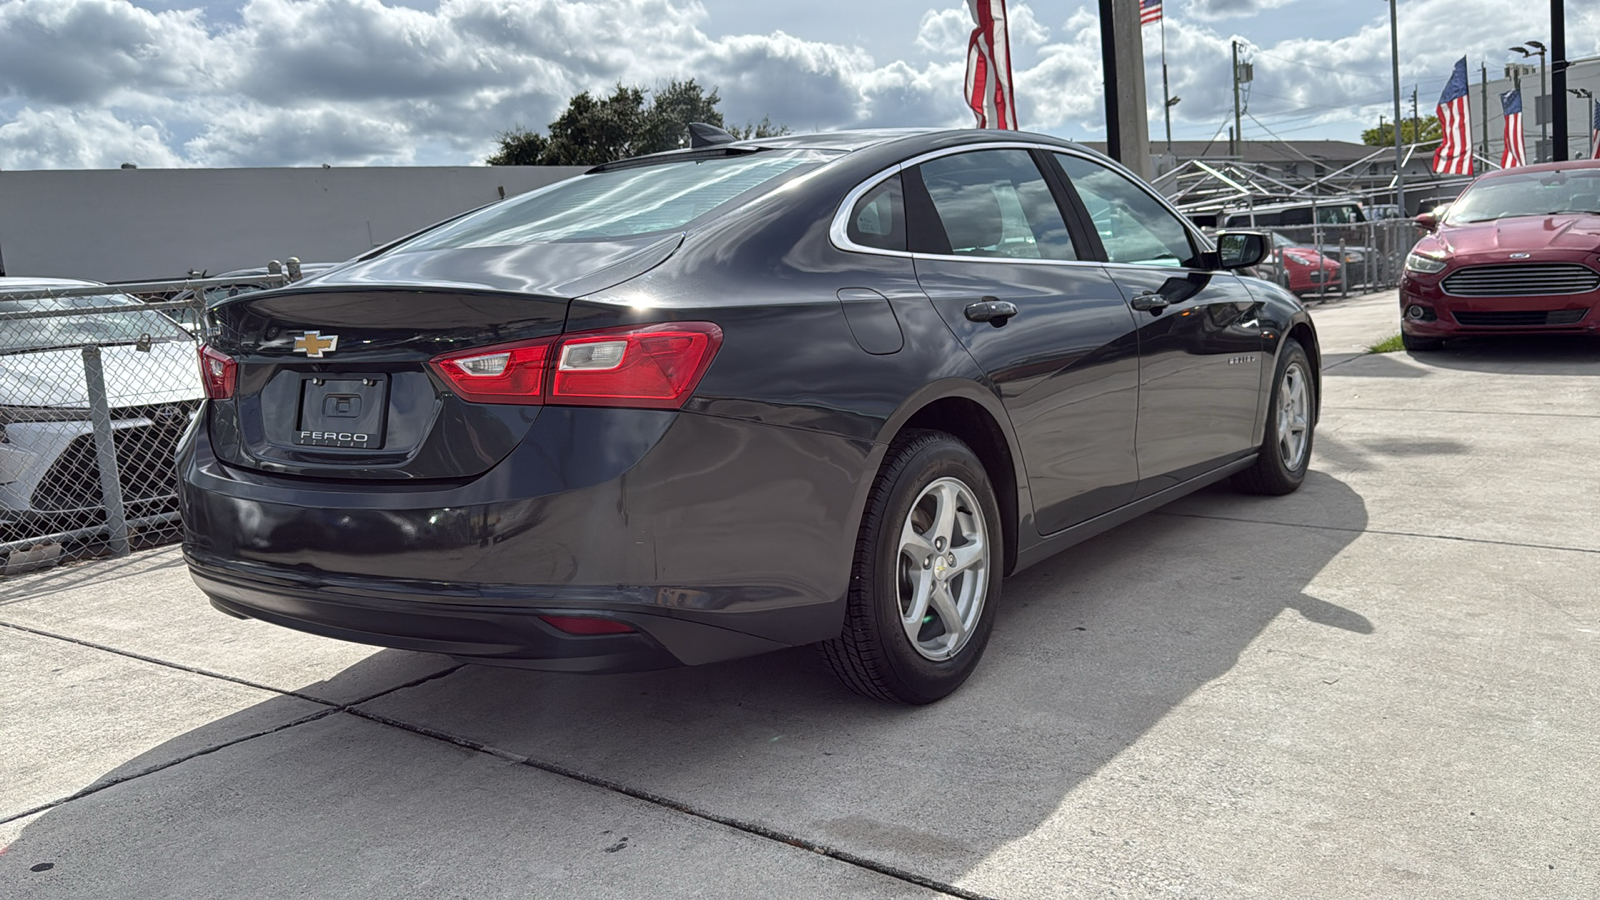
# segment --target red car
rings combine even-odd
[[[1428,213],[1417,217],[1417,224],[1428,231],[1407,257],[1399,293],[1404,347],[1415,351],[1436,350],[1447,338],[1503,334],[1572,333],[1600,335],[1600,217],[1600,161],[1588,160],[1527,166],[1489,173],[1474,181],[1440,219]]]
[[[1271,231],[1272,251],[1261,267],[1271,270],[1271,279],[1297,295],[1315,292],[1321,288],[1338,289],[1341,281],[1341,266],[1339,262],[1326,256],[1313,247],[1300,245],[1279,233]]]

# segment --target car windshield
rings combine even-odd
[[[127,311],[105,312],[32,318],[9,318],[0,323],[0,352],[9,352],[79,346],[90,344],[103,345],[139,342],[145,335],[156,341],[191,340],[190,335],[162,312],[140,308]],[[29,299],[6,299],[0,294],[0,313],[83,309],[123,309],[144,305],[128,295],[102,295],[75,297]]]
[[[1600,168],[1574,171],[1529,172],[1484,179],[1473,185],[1450,205],[1445,222],[1449,224],[1463,224],[1522,216],[1538,216],[1568,213],[1585,213],[1600,214]]]
[[[397,247],[393,252],[507,245],[564,240],[623,238],[676,229],[739,198],[774,187],[783,177],[815,168],[838,154],[815,151],[776,152],[765,151],[736,156],[668,162],[583,175],[522,195],[442,226]]]

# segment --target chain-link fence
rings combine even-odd
[[[267,272],[252,276],[110,286],[0,278],[0,576],[80,557],[125,554],[131,549],[175,540],[180,534],[176,496],[175,452],[182,435],[200,409],[203,393],[196,348],[207,326],[205,307],[231,294],[285,283],[287,274]]]
[[[1399,284],[1405,258],[1423,233],[1409,219],[1384,219],[1344,224],[1257,226],[1235,225],[1230,230],[1252,230],[1268,233],[1274,248],[1259,273],[1307,299],[1327,299],[1392,288]]]

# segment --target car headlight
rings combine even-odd
[[[1287,263],[1295,265],[1304,266],[1311,265],[1308,261],[1296,256],[1285,255],[1284,259]]]
[[[1406,270],[1426,274],[1441,272],[1447,265],[1443,259],[1412,251],[1406,258],[1404,266]]]
[[[1353,252],[1347,252],[1344,258],[1346,263],[1360,263],[1364,258],[1361,253]]]

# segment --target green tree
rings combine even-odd
[[[1424,143],[1440,141],[1442,136],[1439,122],[1436,117],[1421,119],[1404,119],[1401,123],[1401,138],[1404,143]],[[1392,146],[1394,142],[1394,130],[1393,123],[1381,121],[1379,127],[1367,130],[1362,133],[1362,143],[1369,146]],[[1418,129],[1420,123],[1420,138]]]
[[[760,123],[748,123],[742,127],[734,126],[728,130],[737,137],[741,139],[777,137],[789,134],[791,130],[785,125],[773,125],[768,116],[764,116]]]
[[[716,107],[721,100],[715,88],[707,92],[693,79],[682,81],[674,79],[647,95],[645,89],[618,84],[609,97],[597,98],[586,92],[572,98],[559,118],[549,124],[547,137],[518,126],[498,135],[498,150],[485,161],[491,165],[596,165],[618,159],[681,148],[689,145],[688,123],[703,122],[724,128],[724,118]],[[767,116],[761,122],[730,130],[739,137],[770,137],[789,133],[787,126],[773,125]]]
[[[643,132],[635,150],[635,154],[660,152],[689,146],[688,125],[692,122],[701,122],[720,127],[724,127],[724,118],[716,108],[721,99],[714,87],[708,94],[692,79],[685,81],[672,80],[653,93],[651,106],[646,115]]]
[[[516,124],[511,130],[503,132],[497,138],[500,150],[486,159],[488,165],[539,165],[548,146],[548,140],[542,135],[528,131],[521,126]]]

